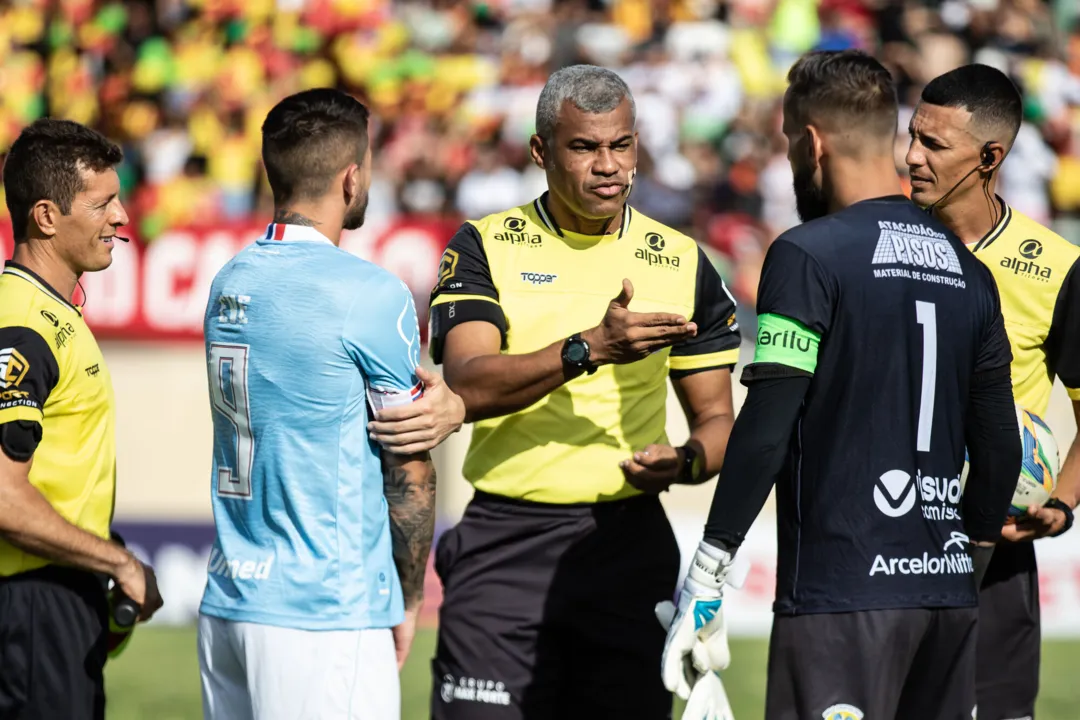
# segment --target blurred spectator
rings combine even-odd
[[[470,219],[529,199],[543,190],[543,172],[532,165],[527,148],[538,93],[550,71],[570,63],[591,62],[612,66],[626,78],[637,98],[641,157],[630,203],[656,218],[693,234],[704,244],[738,299],[752,307],[760,263],[772,238],[798,222],[779,119],[785,72],[800,54],[814,48],[861,48],[880,56],[897,78],[902,107],[896,166],[903,177],[907,119],[925,81],[962,63],[986,61],[1010,73],[1025,93],[1027,117],[1002,176],[1001,193],[1018,208],[1080,242],[1080,23],[1074,0],[205,0],[16,0],[0,4],[0,153],[23,125],[46,113],[92,123],[123,144],[127,158],[120,177],[146,243],[170,227],[216,223],[266,212],[268,190],[259,163],[259,127],[267,109],[287,93],[325,84],[353,92],[374,109],[375,176],[368,218]]]

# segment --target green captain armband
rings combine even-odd
[[[816,368],[818,352],[821,335],[795,320],[781,315],[766,313],[758,316],[758,327],[755,350],[754,363],[780,364],[813,374]]]

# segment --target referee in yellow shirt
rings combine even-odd
[[[140,606],[143,621],[162,605],[153,571],[109,538],[115,488],[114,401],[110,377],[98,345],[71,298],[81,273],[107,269],[118,229],[129,220],[118,198],[119,180],[114,167],[122,160],[121,150],[99,134],[73,122],[44,119],[26,128],[11,147],[2,173],[16,246],[0,277],[0,656],[0,720],[104,718],[103,668],[107,657],[108,603],[102,577],[113,577],[120,590]]]
[[[926,86],[910,123],[911,143],[907,157],[912,181],[912,199],[933,211],[993,273],[1001,298],[1001,308],[1013,355],[1011,370],[1015,403],[1037,415],[1045,415],[1055,377],[1060,378],[1071,398],[1075,417],[1080,423],[1080,248],[1012,208],[996,195],[996,173],[1019,131],[1023,115],[1021,94],[1005,74],[991,67],[977,64],[960,67],[935,79]],[[1056,491],[1044,506],[1029,508],[1028,515],[1004,527],[980,591],[977,680],[978,720],[1003,720],[1035,716],[1041,646],[1038,577],[1033,539],[1063,534],[1073,525],[1073,509],[1080,500],[1080,435],[1076,436],[1061,468]]]
[[[657,675],[665,636],[653,606],[673,596],[680,562],[678,546],[657,494],[674,483],[701,483],[719,471],[733,418],[730,377],[740,346],[733,299],[695,241],[634,211],[626,204],[636,164],[635,104],[627,86],[615,73],[593,66],[573,66],[552,74],[539,98],[531,158],[547,172],[548,191],[533,202],[462,225],[445,250],[432,300],[432,349],[449,385],[463,398],[474,432],[463,470],[476,492],[460,524],[441,537],[435,565],[445,587],[434,666],[432,714],[435,719],[592,717],[649,719],[669,717],[672,699]],[[688,419],[692,437],[684,447],[671,447],[665,434],[667,385],[669,376]]]

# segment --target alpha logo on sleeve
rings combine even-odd
[[[963,274],[956,252],[944,235],[922,225],[911,224],[888,221],[879,221],[880,236],[871,263],[877,265],[883,264],[890,265],[897,264],[947,272],[959,275]]]
[[[0,389],[17,388],[26,375],[30,367],[29,363],[19,351],[13,347],[9,347],[0,350]]]
[[[864,716],[863,711],[855,706],[848,704],[837,704],[826,708],[822,715],[823,720],[861,720]]]

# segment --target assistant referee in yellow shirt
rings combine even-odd
[[[719,471],[733,417],[730,376],[740,345],[733,299],[695,241],[627,207],[636,161],[635,103],[627,86],[615,73],[587,65],[556,71],[539,96],[532,159],[546,171],[549,190],[534,202],[463,225],[445,250],[432,300],[432,350],[450,386],[463,398],[474,431],[463,472],[476,491],[460,524],[441,537],[435,563],[444,586],[431,711],[435,719],[571,717],[669,718],[672,703],[657,674],[665,636],[653,606],[673,596],[680,562],[678,546],[657,494],[673,483],[701,483]],[[686,446],[673,448],[665,435],[667,383],[669,375],[689,421],[692,436]]]
[[[16,246],[0,277],[0,656],[0,720],[57,718],[76,720],[104,718],[103,668],[107,657],[108,603],[102,577],[112,577],[122,592],[141,606],[141,619],[146,620],[162,605],[153,571],[109,538],[115,491],[114,400],[110,377],[96,341],[71,298],[80,275],[109,267],[117,230],[129,220],[118,198],[119,180],[114,167],[122,160],[121,150],[99,134],[73,122],[44,119],[26,128],[12,145],[2,172]]]
[[[1045,416],[1055,379],[1060,379],[1072,403],[1074,416],[1080,423],[1080,248],[1009,206],[996,192],[996,175],[1020,130],[1023,117],[1023,97],[1007,75],[990,66],[975,64],[959,67],[936,78],[925,86],[910,123],[911,144],[906,158],[912,179],[912,200],[930,209],[992,272],[1000,294],[1002,312],[1012,351],[1011,373],[1015,404],[1039,416]],[[1039,578],[1033,539],[1063,534],[1073,526],[1073,510],[1080,501],[1080,434],[1065,455],[1053,497],[1003,529],[980,590],[978,634],[977,692],[979,720],[1005,720],[1035,716],[1041,649]]]

